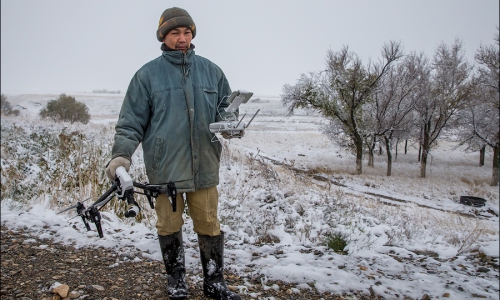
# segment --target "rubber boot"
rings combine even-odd
[[[166,269],[168,284],[167,289],[168,295],[170,299],[187,299],[187,286],[185,280],[185,262],[183,241],[182,234],[182,230],[171,235],[161,236],[163,235],[158,235],[163,259]]]
[[[205,296],[217,299],[223,300],[227,299],[232,300],[241,300],[241,298],[235,293],[229,290],[223,278],[223,259],[224,237],[223,231],[219,236],[198,235],[198,240],[199,244],[201,261],[204,277],[203,288]]]

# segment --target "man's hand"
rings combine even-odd
[[[123,157],[116,157],[110,161],[106,168],[106,174],[108,178],[112,181],[117,178],[116,177],[116,169],[121,166],[123,166],[126,170],[128,172],[130,168],[131,162],[127,159]]]
[[[240,130],[238,134],[232,134],[228,132],[222,132],[221,134],[224,139],[241,138],[243,137],[245,133],[244,130]]]

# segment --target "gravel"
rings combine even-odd
[[[139,262],[130,260],[128,256],[103,247],[89,248],[78,248],[29,235],[29,228],[12,230],[2,225],[1,230],[1,280],[0,299],[32,299],[53,300],[66,299],[106,300],[123,299],[131,300],[138,299],[168,299],[165,287],[166,279],[163,262],[145,259]],[[361,299],[379,299],[356,293],[349,295],[320,294],[314,288],[297,290],[295,286],[279,281],[269,281],[262,285],[259,276],[255,274],[241,276],[225,271],[227,287],[237,292],[244,299]],[[189,299],[207,299],[202,293],[202,283],[198,274],[191,274],[186,275],[189,288]],[[62,290],[62,296],[57,292]]]

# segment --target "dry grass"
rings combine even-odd
[[[362,186],[373,187],[393,184],[404,179],[394,177],[380,180],[373,174],[354,176],[338,173],[329,167],[315,168],[308,174],[293,171],[294,161],[285,161],[282,166],[272,164],[257,152],[252,154],[237,150],[224,140],[221,166],[220,201],[219,216],[222,224],[241,234],[246,243],[278,243],[280,238],[277,234],[280,228],[302,243],[323,243],[328,237],[340,235],[346,239],[350,253],[374,247],[380,240],[385,245],[408,247],[418,241],[425,241],[427,249],[444,242],[450,247],[456,248],[457,255],[476,249],[478,241],[489,235],[498,235],[498,229],[485,221],[462,217],[456,214],[426,209],[413,204],[387,205],[376,199],[344,190],[328,183],[315,181],[310,174],[319,173],[336,176],[340,179],[360,180]],[[39,120],[7,119],[2,118],[2,199],[11,199],[26,204],[31,201],[48,203],[55,211],[85,199],[97,199],[110,185],[104,173],[104,167],[109,159],[113,133],[112,127],[92,124],[76,127],[65,124],[40,123]],[[141,222],[153,229],[156,221],[155,211],[149,208],[146,198],[138,195],[137,199],[143,210],[138,218],[127,222]],[[135,181],[147,181],[142,159],[142,151],[140,147],[134,155],[130,172]],[[439,179],[413,179],[407,184],[416,190],[423,186],[438,189],[447,188]],[[468,176],[462,176],[461,181],[468,186],[470,192],[486,196],[488,192],[480,191],[488,182],[482,179],[470,180]],[[106,209],[112,210],[122,218],[124,203],[114,199]],[[378,229],[381,224],[387,229],[382,232]],[[462,190],[454,191],[455,195],[463,194]],[[13,123],[18,121],[22,126]]]

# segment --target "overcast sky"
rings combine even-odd
[[[417,1],[395,0],[382,0],[332,1],[322,0],[294,1],[290,0],[240,1],[235,0],[193,1],[84,0],[78,1],[54,0],[1,0],[1,92],[54,93],[91,92],[96,89],[121,90],[124,94],[133,75],[142,65],[161,55],[160,44],[155,37],[160,15],[168,7],[177,6],[188,10],[197,26],[197,34],[193,42],[196,53],[211,60],[223,69],[233,90],[242,89],[251,91],[258,95],[281,95],[283,84],[295,84],[300,74],[323,69],[328,48],[338,52],[345,44],[365,61],[379,59],[382,45],[391,40],[400,41],[406,51],[424,52],[431,57],[440,42],[451,44],[458,37],[464,42],[467,57],[471,62],[475,52],[481,44],[492,44],[499,22],[499,0],[421,0]]]

